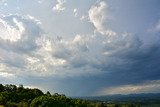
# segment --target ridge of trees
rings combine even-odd
[[[67,97],[63,94],[54,93],[52,96],[48,90],[46,93],[44,93],[40,90],[36,88],[32,89],[28,88],[24,88],[23,85],[19,85],[18,87],[15,85],[9,84],[11,85],[4,85],[0,84],[0,107],[122,107],[121,105],[113,104],[109,106],[106,104],[100,103],[102,102],[97,102],[85,100],[80,99],[70,98]],[[135,106],[131,104],[129,105],[127,104],[123,107],[133,107]]]
[[[51,95],[49,91],[48,91],[44,94],[41,90],[37,89],[24,88],[23,85],[19,85],[18,87],[15,85],[11,85],[13,84],[8,85],[8,84],[4,86],[5,85],[0,84],[0,105],[2,105],[6,107],[79,107],[92,106],[89,102],[89,101],[78,99],[67,98],[64,94],[60,94],[56,93],[52,95]]]

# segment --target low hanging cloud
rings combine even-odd
[[[52,11],[59,12],[64,11],[65,10],[65,6],[63,5],[67,2],[64,0],[57,0],[57,4],[52,8],[54,10]]]
[[[152,81],[147,81],[147,82],[135,85],[131,84],[130,85],[126,85],[111,87],[104,88],[100,90],[95,94],[98,95],[108,95],[112,94],[110,95],[115,94],[129,94],[133,93],[131,94],[146,93],[154,93],[152,92],[159,93],[160,91],[159,92],[160,88],[160,80],[154,80]]]

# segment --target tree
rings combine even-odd
[[[51,96],[50,92],[48,91],[47,90],[46,95]]]
[[[3,92],[4,91],[4,87],[1,83],[0,85],[0,92]]]
[[[0,94],[0,105],[4,105],[7,101],[7,98],[2,94]]]
[[[21,83],[17,89],[17,92],[21,92],[24,88],[22,84]]]
[[[28,102],[25,102],[23,101],[19,103],[18,106],[19,107],[29,107],[29,106]]]
[[[41,90],[37,89],[32,89],[33,92],[35,96],[39,96],[43,95],[43,92]]]

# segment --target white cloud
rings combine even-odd
[[[39,25],[40,21],[33,17],[26,16],[14,15],[10,14],[12,15],[3,15],[0,19],[0,64],[2,64],[4,65],[3,69],[1,69],[4,74],[11,73],[11,72],[16,75],[21,75],[21,73],[27,71],[27,69],[25,69],[26,59],[29,54],[30,53],[34,52],[37,48],[38,50],[38,45],[36,44],[36,40],[42,36],[43,32],[40,27]]]
[[[81,21],[86,20],[88,21],[89,19],[90,18],[86,15],[82,15],[80,18]]]
[[[14,50],[12,51],[26,52],[30,50],[31,51],[37,48],[37,46],[35,42],[35,39],[42,36],[43,32],[40,27],[40,24],[41,22],[30,16],[31,17],[27,16],[13,15],[9,15],[5,16],[4,14],[4,16],[0,18],[0,29],[1,27],[0,34],[0,47],[5,49]]]
[[[6,40],[8,40],[12,42],[15,42],[21,39],[21,37],[23,34],[25,30],[25,29],[22,23],[17,21],[17,19],[15,18],[13,18],[13,23],[14,23],[16,27],[15,27],[8,25],[8,23],[1,19],[0,20],[0,30],[1,28],[0,33],[0,38]]]
[[[0,0],[0,5],[4,6],[8,6],[7,0]]]
[[[41,4],[42,4],[44,0],[38,0],[38,3]]]
[[[157,90],[160,90],[160,80],[151,80],[153,81],[148,81],[144,83],[136,85],[131,85],[133,84],[129,85],[125,85],[112,87],[108,87],[103,89],[96,93],[97,95],[101,95],[116,94],[124,94],[139,93],[145,93],[160,92]]]
[[[0,2],[3,2],[1,3],[8,1],[6,0],[0,0]]]
[[[5,3],[4,2],[4,6],[7,6],[9,4]]]
[[[73,11],[75,17],[77,17],[78,13],[78,9],[77,11],[76,7]]]
[[[14,77],[14,74],[9,73],[5,72],[0,72],[0,77],[1,77],[5,78],[10,79]]]
[[[108,26],[106,25],[108,20],[110,19],[110,15],[107,14],[107,5],[105,1],[102,1],[97,5],[92,6],[90,10],[88,11],[90,22],[93,23],[94,27],[95,26],[97,32],[101,33],[103,35],[113,36],[116,35],[116,32],[113,31],[106,27]]]
[[[0,79],[1,77],[4,78],[11,79],[15,77],[15,72],[12,72],[9,67],[4,64],[0,63]]]
[[[6,66],[4,64],[0,64],[0,72],[6,70]]]
[[[64,0],[57,0],[57,4],[53,7],[53,11],[58,12],[64,11],[65,9],[64,4],[67,2]]]
[[[30,15],[27,15],[27,19],[28,18],[33,21],[34,21],[38,24],[42,24],[42,22],[34,17]]]

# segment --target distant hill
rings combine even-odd
[[[104,101],[107,102],[133,102],[144,103],[148,102],[149,103],[160,103],[160,93],[144,93],[140,94],[135,94],[121,95],[122,94],[110,95],[99,96],[85,97],[81,97],[79,98],[90,100]]]

